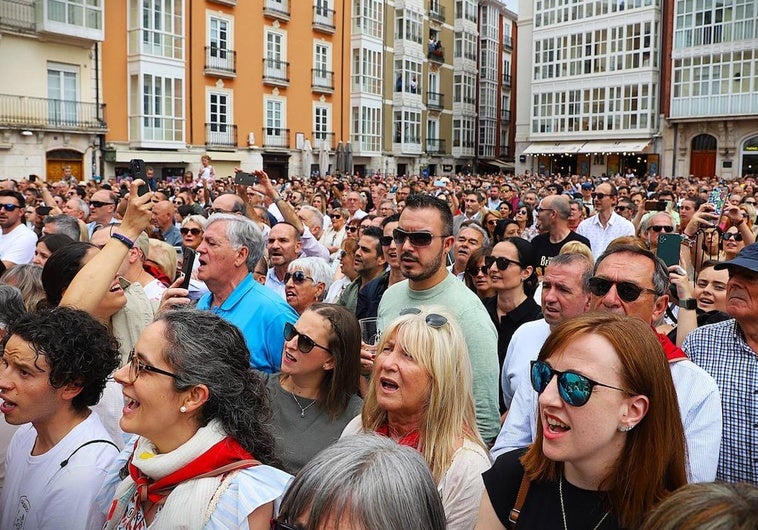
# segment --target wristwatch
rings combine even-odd
[[[693,298],[689,298],[687,299],[679,300],[678,305],[678,307],[683,308],[681,309],[693,310],[697,308],[697,300]]]

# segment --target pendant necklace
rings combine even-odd
[[[563,492],[563,486],[562,488],[563,480],[563,475],[561,474],[559,481],[559,495],[562,517],[564,530],[568,530],[567,523],[566,514],[564,505]],[[597,530],[602,524],[609,514],[611,512],[607,511],[600,520],[595,526],[592,530]]]
[[[302,406],[293,392],[290,392],[294,400],[301,411],[300,417],[304,419],[305,413],[305,411],[316,403],[316,400],[314,400],[309,404],[305,407],[302,407]]]

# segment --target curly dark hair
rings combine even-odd
[[[11,336],[16,336],[29,343],[35,353],[35,367],[39,356],[44,356],[50,370],[49,381],[52,387],[57,389],[70,384],[78,385],[83,389],[72,399],[72,407],[77,411],[82,411],[98,402],[102,395],[107,379],[119,365],[121,359],[117,341],[110,332],[107,327],[84,311],[66,307],[60,307],[23,314],[9,329],[3,344],[4,348]]]
[[[250,366],[250,355],[244,337],[238,328],[211,312],[191,309],[178,309],[161,313],[155,320],[164,324],[167,344],[163,352],[164,356],[176,375],[174,386],[178,393],[197,385],[206,385],[210,395],[201,410],[200,421],[203,426],[214,419],[220,421],[227,433],[263,464],[281,467],[276,455],[275,440],[271,426],[272,410],[265,382]]]

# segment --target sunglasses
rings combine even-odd
[[[544,211],[554,211],[554,209],[548,208],[537,207],[536,209],[535,207],[535,212],[539,214],[540,213]]]
[[[422,247],[431,245],[432,242],[435,237],[447,237],[445,236],[436,236],[427,231],[412,231],[410,232],[396,227],[393,231],[393,238],[397,246],[401,246],[404,245],[405,241],[409,240],[411,245],[415,247]]]
[[[341,219],[342,217],[342,215],[340,214],[331,214],[328,216],[332,219]]]
[[[527,215],[527,210],[520,210],[516,212],[517,214],[522,215]]]
[[[21,207],[19,205],[9,204],[4,204],[0,203],[0,210],[5,210],[9,212],[12,212]]]
[[[93,201],[90,201],[89,204],[90,207],[98,208],[107,205],[112,205],[115,203],[111,202]]]
[[[132,385],[137,379],[141,371],[147,371],[171,377],[177,379],[177,375],[167,371],[142,363],[135,354],[135,350],[133,348],[129,355],[127,362],[129,366],[129,381]]]
[[[625,210],[629,208],[628,206],[624,206],[623,205],[615,207],[615,211],[618,212],[624,211]]]
[[[314,281],[312,277],[306,275],[302,270],[299,270],[291,273],[289,272],[285,273],[284,277],[284,281],[285,285],[291,278],[294,283],[298,285],[302,284],[307,280]]]
[[[738,233],[731,232],[727,232],[722,235],[723,240],[731,240],[733,239],[738,242],[743,241],[743,237],[742,234]]]
[[[484,267],[488,270],[491,269],[492,265],[495,264],[498,270],[503,271],[507,269],[511,264],[513,264],[520,267],[521,266],[519,262],[503,257],[486,256],[485,259],[485,263]]]
[[[425,320],[426,324],[433,328],[437,329],[443,326],[448,323],[448,319],[442,315],[434,313],[430,313],[426,315]],[[407,307],[409,308],[402,309],[399,314],[401,316],[412,314],[416,315],[421,314],[421,309],[416,307]]]
[[[749,204],[755,206],[757,205],[756,201],[745,201],[745,204]]]
[[[184,227],[180,228],[180,230],[181,235],[186,235],[190,232],[193,236],[197,236],[204,232],[202,231],[204,230],[197,228],[190,228]]]
[[[674,228],[673,226],[655,225],[648,227],[649,230],[653,230],[654,232],[659,233],[662,231],[666,232],[664,233],[669,233],[673,232]]]
[[[597,382],[573,371],[558,371],[553,369],[550,365],[543,361],[531,361],[531,368],[530,375],[532,387],[539,394],[543,393],[554,376],[557,376],[557,381],[558,391],[561,398],[565,403],[571,406],[578,407],[585,405],[589,400],[594,386],[600,386],[624,392],[631,395],[632,393],[620,388]]]
[[[466,271],[470,276],[475,277],[479,275],[480,273],[486,276],[488,273],[489,268],[485,265],[481,266],[473,266],[466,269]]]
[[[390,246],[393,242],[393,236],[381,236],[380,238],[380,242],[381,246]]]
[[[595,199],[601,200],[607,197],[611,197],[615,195],[613,194],[606,194],[601,192],[599,193],[595,192],[597,193],[592,193],[591,196],[594,200]]]
[[[287,341],[293,340],[296,336],[298,338],[297,343],[297,348],[301,353],[308,354],[314,347],[318,347],[329,353],[333,353],[326,347],[318,344],[312,339],[306,335],[298,332],[292,323],[286,322],[284,328],[284,339]]]
[[[347,231],[352,232],[358,231],[359,227],[354,225],[350,225],[346,227],[346,229]]]
[[[304,526],[298,523],[291,523],[278,519],[270,519],[270,530],[304,530],[305,528]]]
[[[498,220],[492,219],[491,219],[486,222],[486,223],[488,226],[492,226],[496,225],[497,221]]]
[[[640,287],[633,283],[629,282],[617,282],[600,277],[593,277],[589,279],[589,289],[592,294],[598,296],[605,296],[613,285],[616,285],[616,290],[619,298],[625,302],[633,302],[637,300],[643,292],[647,292],[657,296],[659,294],[655,290],[646,288]]]

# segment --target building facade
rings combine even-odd
[[[696,2],[685,0],[666,0],[664,13],[667,25],[672,28],[670,44],[664,55],[666,70],[671,73],[666,82],[663,112],[667,126],[663,128],[665,167],[671,167],[674,175],[734,178],[758,174],[758,33],[758,7],[753,0],[737,0],[730,2],[706,0]]]
[[[5,0],[0,3],[0,66],[4,74],[0,86],[0,178],[20,179],[35,174],[52,181],[61,178],[64,167],[69,166],[79,181],[99,174],[99,146],[106,129],[103,100],[99,88],[100,64],[100,46],[104,39],[104,0],[90,0],[86,3],[66,0]]]

